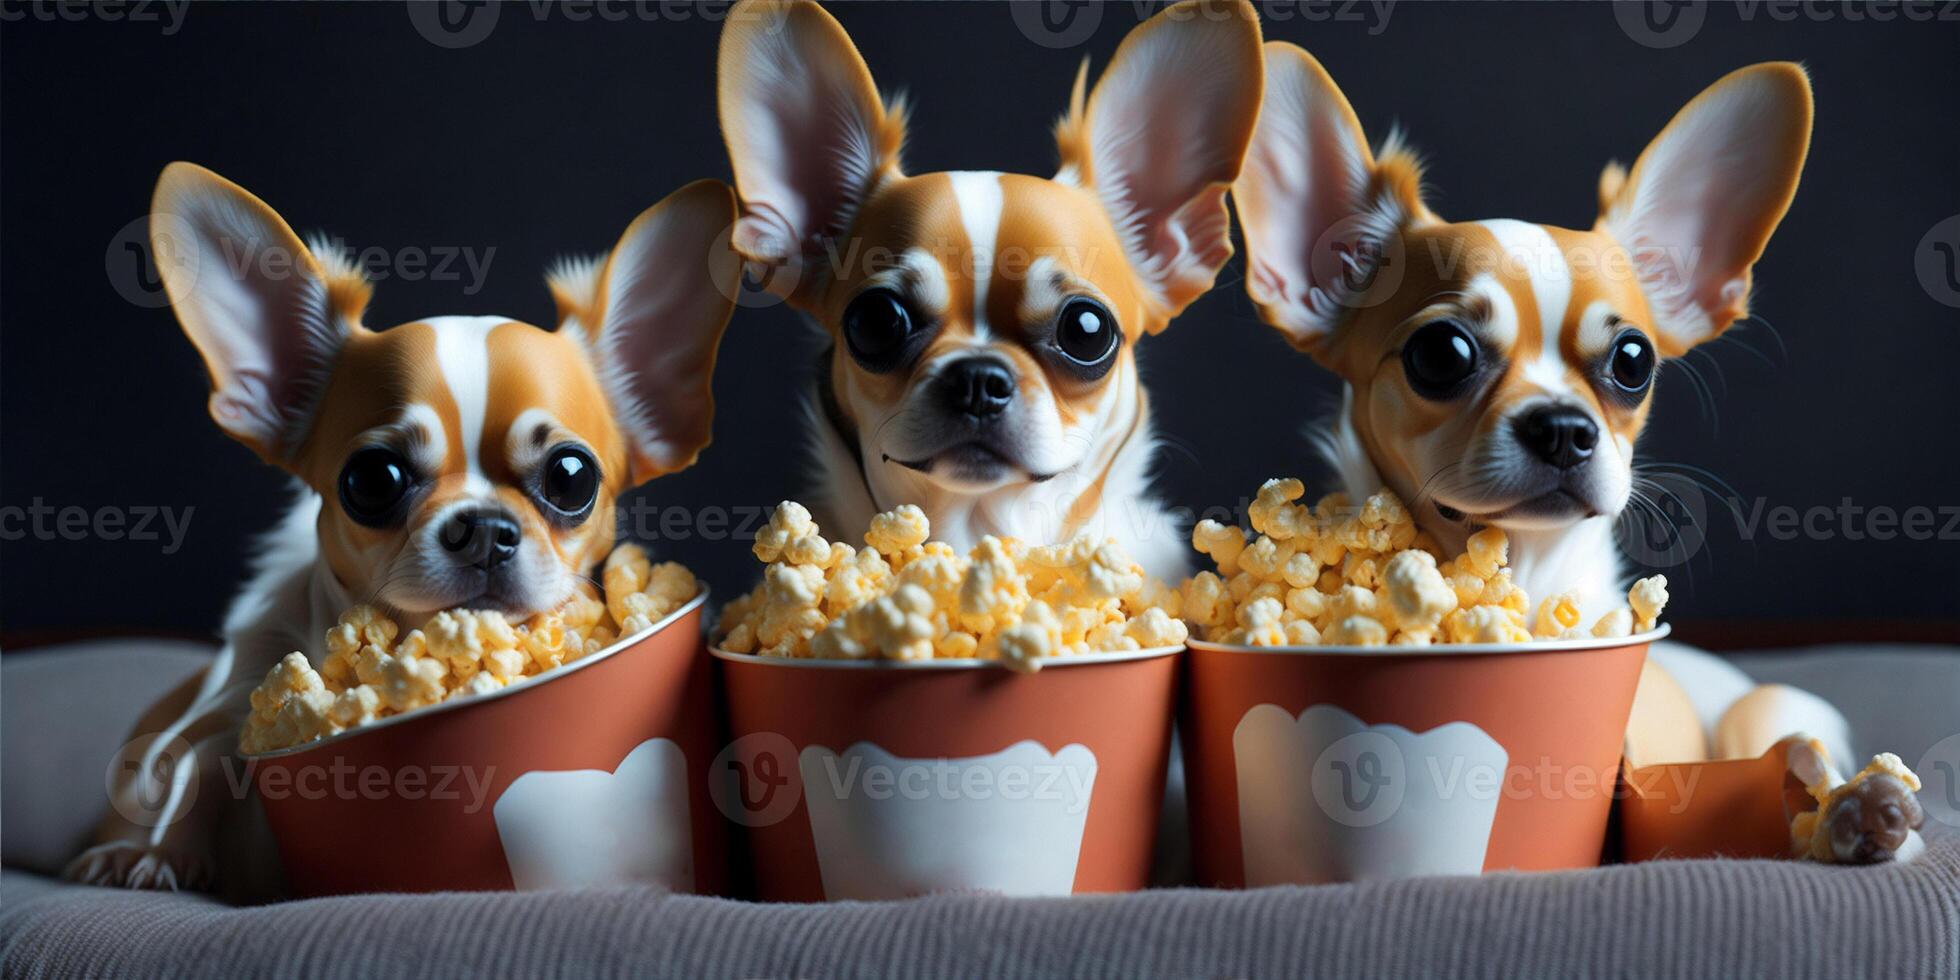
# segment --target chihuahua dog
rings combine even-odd
[[[721,242],[736,217],[732,189],[711,180],[688,185],[636,218],[606,258],[564,264],[548,278],[559,321],[555,332],[494,316],[437,316],[376,332],[361,323],[371,290],[360,272],[320,242],[308,249],[270,206],[203,167],[177,162],[163,172],[152,203],[151,240],[161,277],[183,329],[204,359],[212,384],[208,410],[221,429],[297,479],[300,501],[268,539],[254,576],[227,616],[225,646],[207,672],[158,704],[136,729],[149,740],[139,764],[117,774],[97,843],[68,866],[71,879],[134,887],[204,887],[214,883],[217,829],[231,797],[220,760],[233,753],[250,691],[282,656],[298,649],[319,663],[325,631],[354,603],[374,603],[409,627],[452,606],[499,609],[516,618],[558,607],[615,545],[614,502],[628,488],[689,466],[710,439],[712,365],[734,301],[720,285],[739,281],[739,259]]]
[[[1650,410],[1659,364],[1717,336],[1747,313],[1752,269],[1793,198],[1808,147],[1813,104],[1806,74],[1794,63],[1761,64],[1731,73],[1692,100],[1646,148],[1630,171],[1609,164],[1599,183],[1599,216],[1591,230],[1574,230],[1509,219],[1448,223],[1423,203],[1420,165],[1394,137],[1374,155],[1348,102],[1318,62],[1296,46],[1266,45],[1266,92],[1261,121],[1234,196],[1248,247],[1247,291],[1265,321],[1347,383],[1340,413],[1323,442],[1348,493],[1358,498],[1384,484],[1407,500],[1420,523],[1447,548],[1460,549],[1469,533],[1490,525],[1507,532],[1517,582],[1536,597],[1577,588],[1585,623],[1625,602],[1625,578],[1613,531],[1634,490],[1633,449]],[[1710,730],[1728,755],[1757,755],[1788,733],[1803,731],[1823,741],[1841,765],[1849,761],[1847,725],[1834,708],[1811,694],[1780,686],[1757,690],[1733,667],[1702,652],[1657,644],[1630,731],[1643,735],[1643,708],[1674,692],[1694,703],[1686,715]]]
[[[1225,198],[1240,169],[1258,111],[1262,76],[1259,28],[1249,4],[1186,1],[1158,13],[1127,36],[1092,93],[1086,91],[1087,63],[1078,74],[1067,113],[1056,126],[1061,168],[1050,178],[984,171],[906,174],[899,161],[906,117],[902,102],[882,100],[865,63],[842,27],[815,3],[750,0],[731,10],[719,54],[719,108],[742,210],[732,244],[770,291],[815,321],[830,340],[809,401],[820,469],[817,503],[825,524],[862,528],[876,512],[907,502],[923,507],[939,537],[963,549],[987,534],[1050,542],[1083,531],[1116,538],[1154,575],[1176,576],[1189,547],[1147,491],[1155,448],[1134,349],[1211,286],[1232,251]]]

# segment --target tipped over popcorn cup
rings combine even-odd
[[[784,901],[894,899],[945,891],[1048,895],[1139,889],[1147,882],[1166,771],[1177,664],[1186,628],[1157,603],[1174,592],[1154,584],[1112,544],[1084,538],[1045,548],[988,537],[966,555],[928,538],[929,528],[917,507],[903,507],[874,519],[863,550],[823,540],[803,507],[786,502],[757,537],[755,555],[767,564],[762,587],[725,608],[717,633],[732,734],[724,810],[746,826],[759,897]]]
[[[254,714],[241,737],[245,764],[277,841],[290,891],[300,896],[396,891],[535,889],[637,883],[712,895],[726,892],[725,830],[708,788],[708,767],[717,748],[716,704],[702,626],[706,594],[680,566],[649,566],[640,550],[622,545],[607,566],[608,602],[587,601],[513,625],[498,614],[452,611],[406,633],[367,606],[351,610],[327,639],[328,656],[317,673],[298,653],[288,657],[253,695]]]
[[[1416,529],[1405,506],[1385,489],[1355,507],[1338,494],[1304,507],[1298,480],[1268,481],[1249,511],[1255,536],[1207,520],[1194,531],[1194,544],[1217,564],[1182,585],[1181,611],[1201,635],[1191,640],[1181,718],[1198,883],[1239,887],[1595,866],[1603,856],[1627,720],[1648,645],[1667,631],[1655,622],[1667,595],[1660,577],[1639,582],[1626,602],[1582,623],[1580,596],[1563,592],[1534,605],[1512,580],[1502,531],[1477,531],[1454,558]]]

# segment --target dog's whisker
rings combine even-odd
[[[1646,473],[1655,473],[1680,479],[1693,485],[1698,489],[1713,496],[1735,498],[1741,497],[1741,492],[1718,475],[1708,469],[1690,464],[1661,461],[1634,463],[1632,470],[1644,478]]]
[[[1690,386],[1695,393],[1698,406],[1704,418],[1708,419],[1713,429],[1719,433],[1719,424],[1713,391],[1703,374],[1693,362],[1684,357],[1672,359],[1662,363],[1666,366],[1671,366],[1689,380]]]
[[[1788,351],[1779,332],[1765,319],[1758,316],[1735,323],[1725,332],[1713,340],[1704,344],[1700,349],[1711,350],[1723,345],[1738,347],[1768,367],[1775,368],[1788,359]],[[1773,358],[1750,342],[1746,335],[1753,327],[1760,327],[1774,342],[1777,349],[1777,356]]]
[[[1424,507],[1430,500],[1431,488],[1440,480],[1447,476],[1452,474],[1462,466],[1461,461],[1455,461],[1441,467],[1427,479],[1419,488],[1409,506],[1412,514],[1420,515]]]

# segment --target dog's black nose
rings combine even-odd
[[[1545,462],[1562,469],[1569,469],[1580,465],[1590,457],[1598,442],[1599,432],[1597,425],[1584,410],[1572,406],[1556,405],[1535,409],[1515,422],[1515,431],[1520,442]]]
[[[488,569],[504,564],[517,555],[521,541],[521,526],[508,515],[494,511],[466,511],[450,517],[441,528],[440,539],[444,548],[456,556],[461,563]]]
[[[951,364],[942,374],[942,389],[947,405],[952,411],[983,419],[999,415],[1012,403],[1015,391],[1015,378],[1007,366],[992,358],[972,358]]]

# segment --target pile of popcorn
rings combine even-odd
[[[251,713],[241,734],[240,751],[255,754],[291,747],[432,704],[496,691],[602,650],[621,637],[637,634],[690,601],[699,591],[694,575],[678,563],[653,564],[639,545],[617,546],[603,566],[604,601],[581,593],[559,608],[513,624],[500,612],[459,609],[437,613],[420,629],[406,632],[375,608],[364,604],[346,611],[325,637],[326,656],[317,671],[302,652],[283,657],[251,695]]]
[[[944,542],[929,541],[930,525],[920,508],[908,504],[873,518],[862,549],[826,540],[802,504],[785,501],[776,508],[752,549],[766,566],[761,586],[725,607],[718,628],[718,647],[729,652],[801,658],[922,660],[975,658],[1001,661],[1018,670],[1036,670],[1044,658],[1183,645],[1187,637],[1175,591],[1147,577],[1115,543],[1080,535],[1063,544],[1040,547],[988,535],[964,556]]]
[[[1588,626],[1582,623],[1578,595],[1570,591],[1544,598],[1535,608],[1507,569],[1508,542],[1502,531],[1491,527],[1469,536],[1464,554],[1446,560],[1436,540],[1417,529],[1408,508],[1391,490],[1381,489],[1355,508],[1342,493],[1327,496],[1311,507],[1296,503],[1305,493],[1296,479],[1267,480],[1248,509],[1255,536],[1249,543],[1242,529],[1205,519],[1193,528],[1193,546],[1212,560],[1217,570],[1200,572],[1180,586],[1181,614],[1207,640],[1248,646],[1423,646],[1442,643],[1514,643],[1534,640],[1624,636],[1653,629],[1668,598],[1664,575],[1643,579],[1633,585],[1626,608],[1613,609]]]

